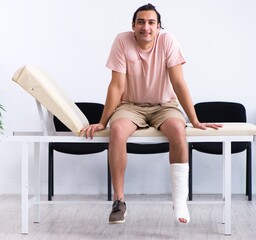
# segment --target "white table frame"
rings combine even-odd
[[[43,203],[40,199],[40,159],[39,155],[40,149],[40,143],[59,142],[72,142],[76,143],[81,142],[109,142],[109,137],[94,137],[94,139],[85,139],[84,137],[68,136],[45,136],[38,134],[7,136],[1,136],[0,141],[9,142],[18,142],[22,144],[21,171],[21,206],[22,210],[21,223],[21,234],[28,234],[29,222],[29,208],[32,202],[34,206],[35,216],[34,222],[40,223],[40,204]],[[231,142],[253,142],[255,136],[251,135],[244,136],[187,136],[187,142],[223,142],[223,193],[222,205],[224,205],[223,212],[224,234],[227,235],[231,235]],[[34,182],[35,186],[33,198],[29,199],[29,185],[28,181],[29,155],[29,144],[32,143],[34,152],[34,169],[35,177]],[[163,135],[158,137],[130,137],[127,142],[140,143],[159,143],[168,141]],[[51,202],[45,201],[44,203],[49,203]]]

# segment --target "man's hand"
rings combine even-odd
[[[84,128],[81,130],[79,135],[81,136],[85,136],[87,138],[91,137],[90,138],[92,139],[94,135],[95,132],[105,129],[105,126],[103,124],[99,123],[97,124],[92,124],[85,128]]]
[[[212,128],[217,130],[218,129],[222,127],[223,125],[224,124],[216,123],[203,123],[197,122],[199,123],[192,125],[196,128],[197,128],[205,130],[208,128]]]

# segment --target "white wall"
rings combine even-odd
[[[74,101],[95,101],[104,103],[107,87],[110,80],[110,71],[104,66],[113,40],[116,34],[122,31],[131,30],[131,21],[134,11],[147,1],[96,0],[92,1],[78,0],[0,0],[0,103],[4,105],[7,111],[4,115],[5,132],[10,135],[13,131],[34,130],[40,130],[40,124],[34,100],[23,90],[10,80],[14,71],[21,66],[27,64],[38,65],[47,71],[63,88]],[[256,54],[255,10],[256,4],[254,0],[226,0],[222,1],[200,0],[161,0],[152,2],[161,13],[164,29],[178,37],[188,62],[184,66],[184,71],[194,102],[212,100],[237,101],[246,105],[249,122],[256,123],[255,92],[254,83],[255,73],[254,58]],[[56,157],[56,192],[63,193],[106,193],[106,153],[92,156],[69,156],[58,153]],[[126,193],[169,193],[169,170],[167,154],[159,154],[154,156],[129,155],[126,178]],[[194,153],[194,192],[201,193],[221,192],[221,157]],[[20,193],[20,144],[1,144],[0,193]],[[233,193],[244,193],[245,182],[245,153],[233,155],[233,172]],[[41,155],[42,163],[42,192],[47,193],[47,146],[43,145]],[[256,184],[253,184],[253,192],[256,193]],[[256,167],[254,163],[253,172],[255,173]]]

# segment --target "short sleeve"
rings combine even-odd
[[[164,33],[163,39],[165,48],[166,60],[166,64],[167,68],[169,68],[180,64],[184,64],[186,62],[181,48],[179,43],[176,38],[171,35],[166,33],[165,35]]]
[[[120,36],[121,35],[117,35],[112,45],[110,53],[107,61],[106,66],[107,67],[112,70],[118,72],[122,73],[126,73],[126,62],[125,53],[124,44]]]

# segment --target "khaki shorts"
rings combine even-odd
[[[110,119],[110,124],[115,120],[121,118],[129,119],[130,120],[134,123],[140,128],[143,128],[151,126],[156,128],[157,129],[159,128],[162,123],[166,120],[170,118],[176,118],[180,119],[184,121],[184,124],[186,124],[185,118],[183,114],[179,108],[178,107],[178,102],[176,101],[171,101],[173,102],[169,102],[157,105],[150,105],[144,104],[138,105],[140,104],[126,103],[121,103],[113,114]]]

